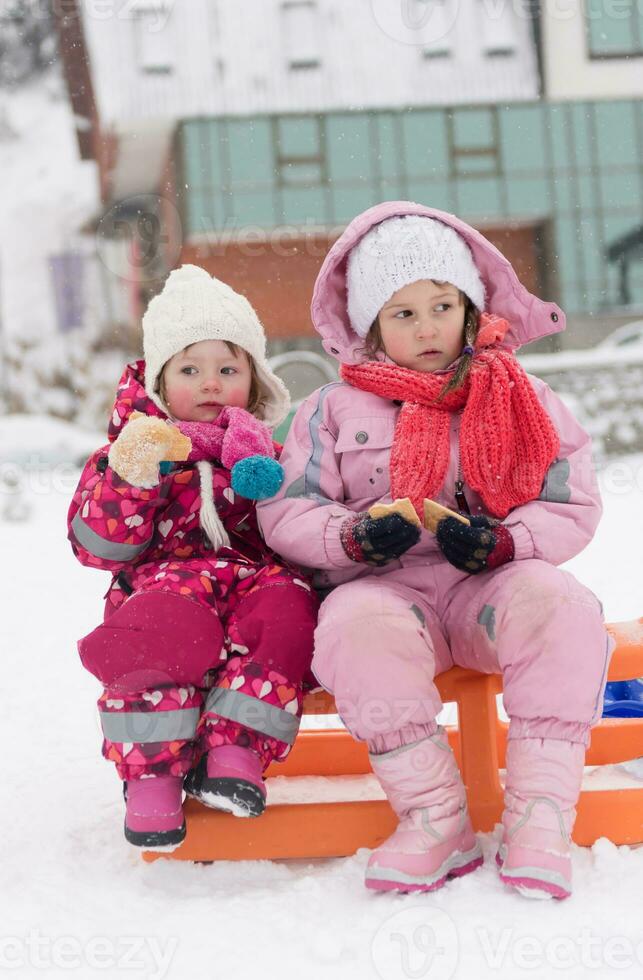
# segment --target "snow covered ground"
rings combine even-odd
[[[99,757],[100,735],[95,705],[97,682],[81,668],[74,643],[98,622],[108,577],[78,565],[65,538],[65,512],[76,479],[67,466],[33,475],[27,480],[31,517],[22,523],[1,522],[3,611],[0,628],[4,680],[0,732],[4,746],[2,795],[0,971],[16,977],[69,977],[211,978],[215,980],[294,977],[369,980],[504,978],[640,978],[643,974],[643,849],[618,848],[603,838],[591,848],[574,850],[575,895],[565,903],[534,903],[508,893],[499,883],[493,864],[497,833],[482,836],[487,863],[481,870],[426,898],[369,894],[361,884],[368,851],[347,859],[293,862],[225,862],[206,866],[160,861],[148,866],[122,838],[123,806],[113,768]],[[628,619],[642,615],[640,542],[643,538],[643,455],[621,458],[601,474],[606,512],[594,542],[568,567],[602,597],[609,621]]]

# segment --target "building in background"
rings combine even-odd
[[[314,278],[330,243],[355,213],[385,198],[411,198],[454,212],[478,227],[509,256],[528,287],[565,307],[583,327],[600,312],[599,333],[615,308],[625,317],[643,301],[640,252],[626,248],[641,223],[643,139],[642,76],[633,65],[641,53],[637,2],[618,4],[632,12],[626,29],[596,23],[600,0],[583,5],[492,0],[411,0],[403,5],[382,0],[256,0],[237,5],[220,0],[190,0],[190,5],[154,0],[134,0],[109,16],[99,16],[98,5],[84,4],[81,19],[67,12],[60,22],[61,44],[70,94],[79,122],[79,146],[98,161],[110,249],[118,251],[118,228],[127,229],[121,248],[137,251],[141,305],[167,268],[187,260],[199,263],[247,294],[261,315],[270,337],[284,346],[310,334],[308,307]]]
[[[557,0],[542,0],[542,57],[544,92],[547,102],[558,104],[566,119],[569,147],[566,188],[556,209],[565,272],[572,287],[574,306],[585,313],[604,310],[627,317],[643,312],[643,6],[634,0],[616,3],[605,0],[587,0],[580,4],[562,4]]]

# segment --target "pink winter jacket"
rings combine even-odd
[[[419,542],[397,561],[378,568],[355,563],[343,552],[338,528],[349,514],[366,510],[377,502],[391,502],[389,464],[399,404],[340,382],[330,384],[315,392],[298,408],[280,458],[286,476],[280,493],[258,505],[259,524],[268,544],[284,557],[316,571],[316,585],[330,587],[364,575],[383,575],[400,568],[446,561],[432,533],[423,531]],[[565,314],[554,304],[541,301],[522,286],[509,262],[482,235],[452,215],[408,202],[391,202],[372,208],[353,221],[331,248],[320,271],[313,294],[312,317],[325,349],[343,363],[356,363],[363,359],[363,341],[353,332],[347,315],[345,274],[348,251],[375,224],[393,215],[418,214],[436,218],[452,226],[469,244],[487,291],[486,311],[506,318],[512,327],[500,345],[508,351],[565,328]],[[562,402],[543,381],[530,376],[535,391],[556,426],[560,439],[560,456],[549,469],[538,498],[512,510],[504,521],[514,537],[516,560],[537,557],[558,566],[581,551],[591,539],[603,512],[592,461],[590,438]],[[436,500],[456,511],[455,484],[462,476],[459,463],[458,438],[461,415],[451,416],[451,457],[445,480]],[[463,489],[472,513],[484,513],[481,499],[465,484]]]

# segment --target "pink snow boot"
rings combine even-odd
[[[396,831],[373,852],[368,863],[365,882],[367,887],[382,891],[394,890],[403,892],[432,891],[444,885],[448,878],[465,875],[483,864],[482,852],[472,829],[467,811],[465,791],[455,759],[442,728],[435,735],[383,754],[370,755],[371,765],[400,821]]]
[[[202,758],[197,767],[189,772],[185,781],[186,793],[209,807],[225,810],[239,817],[256,817],[263,813],[266,803],[266,793],[259,756],[251,749],[236,745],[223,745],[210,749]]]
[[[186,829],[182,807],[182,778],[169,775],[139,778],[127,781],[124,785],[124,793],[126,801],[126,813],[124,831],[126,839],[133,845],[148,849],[173,849],[182,842],[186,834]]]
[[[583,744],[548,738],[520,738],[508,740],[506,758],[507,772],[502,841],[496,857],[501,880],[527,898],[564,899],[572,892],[572,875],[570,851],[571,835],[576,814],[575,807],[580,791],[586,750]]]

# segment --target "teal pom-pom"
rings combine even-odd
[[[283,483],[284,475],[283,469],[279,462],[271,457],[260,455],[253,455],[239,461],[233,466],[231,473],[231,485],[234,492],[242,497],[252,500],[259,500],[268,498],[277,493]]]

